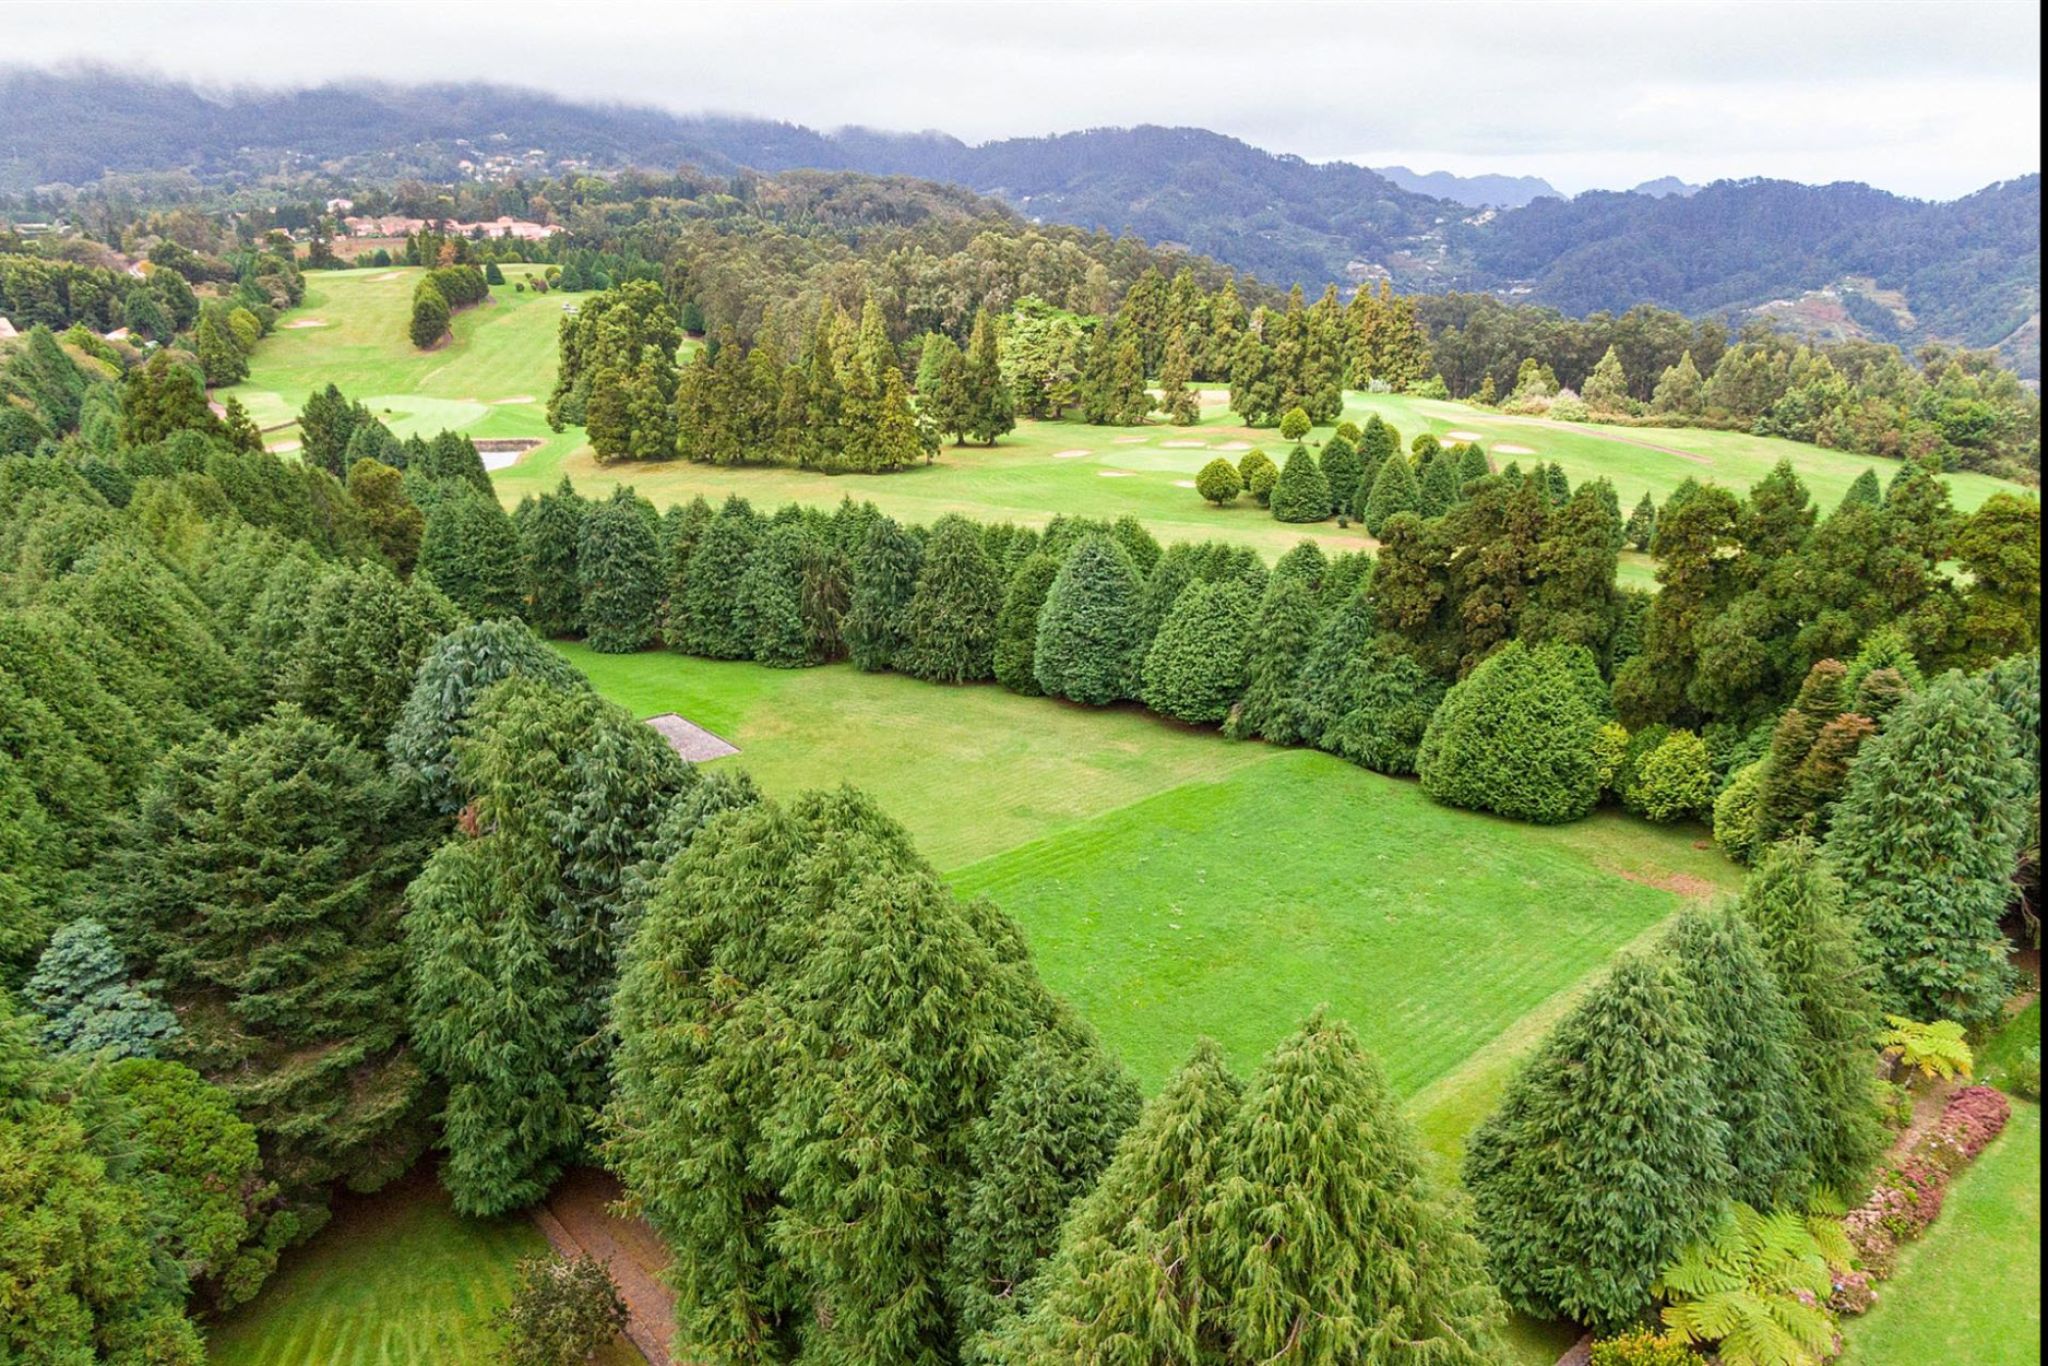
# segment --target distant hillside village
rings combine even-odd
[[[354,206],[350,199],[328,199],[325,206],[349,237],[403,237],[430,230],[466,238],[507,238],[525,241],[543,240],[566,230],[558,225],[538,223],[505,216],[478,222],[443,221],[398,215],[360,216],[348,214]]]

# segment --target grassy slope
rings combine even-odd
[[[1869,1314],[1846,1323],[1844,1366],[1919,1366],[1923,1363],[1970,1362],[1977,1366],[2020,1366],[2040,1360],[2040,1109],[2017,1101],[2008,1129],[1957,1179],[1936,1222],[1919,1241],[1903,1250],[1895,1275],[1880,1287],[1880,1300]]]
[[[433,1180],[416,1175],[374,1196],[344,1198],[331,1225],[306,1246],[289,1252],[260,1298],[215,1327],[209,1336],[209,1359],[221,1366],[276,1366],[280,1363],[320,1363],[324,1366],[381,1366],[430,1362],[451,1366],[485,1366],[498,1360],[488,1315],[509,1298],[517,1259],[546,1252],[547,1242],[526,1219],[472,1220],[457,1216]],[[621,1342],[596,1359],[599,1366],[627,1366],[640,1358]]]

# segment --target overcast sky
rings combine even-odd
[[[1860,180],[1903,193],[1945,199],[2039,167],[2039,6],[2029,0],[1759,3],[1158,3],[1130,0],[1022,4],[642,3],[637,2],[362,3],[0,3],[0,61],[46,64],[84,60],[218,83],[296,86],[364,76],[394,81],[481,79],[536,87],[561,95],[770,116],[812,125],[946,130],[971,141],[1145,122],[1204,126],[1312,160],[1540,175],[1567,193],[1674,174],[1691,181],[1760,174],[1809,181]]]

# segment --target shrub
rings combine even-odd
[[[1594,752],[1601,787],[1604,793],[1618,794],[1616,785],[1625,759],[1630,736],[1626,728],[1616,721],[1604,721],[1597,732]]]
[[[1425,791],[1444,803],[1541,823],[1570,822],[1588,813],[1601,790],[1595,750],[1601,721],[1573,680],[1574,668],[1567,652],[1581,647],[1547,645],[1531,652],[1519,641],[1510,641],[1450,691],[1432,718],[1417,755],[1417,770]]]
[[[1699,1359],[1686,1345],[1667,1335],[1656,1334],[1647,1329],[1640,1329],[1596,1341],[1590,1347],[1589,1366],[1696,1366]]]
[[[503,1341],[503,1359],[512,1366],[581,1366],[620,1331],[627,1323],[627,1308],[604,1264],[587,1254],[570,1260],[556,1255],[522,1259],[518,1266],[518,1281],[511,1302],[492,1316]]]
[[[1237,468],[1225,458],[1220,456],[1211,460],[1198,472],[1195,482],[1198,495],[1219,507],[1238,499],[1244,487],[1244,480]]]
[[[1414,772],[1418,749],[1445,694],[1444,684],[1406,652],[1376,639],[1345,667],[1339,689],[1346,707],[1322,738],[1322,747],[1376,772],[1405,777]]]
[[[1280,424],[1280,433],[1284,440],[1298,442],[1308,433],[1312,425],[1310,418],[1303,408],[1296,406],[1288,411],[1282,418]]]
[[[1671,732],[1644,760],[1637,776],[1636,792],[1641,813],[1653,822],[1668,823],[1706,814],[1713,800],[1713,778],[1711,762],[1704,742],[1692,731],[1680,730]]]
[[[1279,470],[1262,450],[1255,449],[1246,453],[1240,460],[1238,470],[1244,487],[1261,506],[1266,506],[1279,475]]]
[[[1781,1210],[1766,1214],[1735,1201],[1709,1236],[1692,1245],[1661,1273],[1659,1290],[1670,1301],[1661,1313],[1665,1323],[1681,1341],[1712,1347],[1723,1366],[1797,1366],[1831,1357],[1837,1344],[1834,1322],[1826,1307],[1836,1269],[1847,1270],[1855,1251],[1833,1219]]]
[[[2024,1050],[2016,1061],[2009,1066],[2006,1078],[2007,1087],[2016,1095],[2026,1100],[2038,1102],[2040,1098],[2040,1048],[2036,1046]]]

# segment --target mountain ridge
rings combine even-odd
[[[290,91],[214,90],[98,69],[60,73],[0,68],[0,99],[11,112],[0,132],[0,194],[57,182],[88,184],[107,174],[187,173],[202,179],[455,178],[501,165],[510,174],[692,165],[720,175],[816,168],[942,181],[1002,200],[1026,216],[1183,246],[1273,283],[1350,286],[1390,277],[1404,291],[1488,291],[1578,314],[1651,303],[1701,315],[1799,320],[1783,303],[1861,279],[1906,299],[1907,311],[1855,306],[1829,325],[1907,345],[1932,340],[2001,347],[2024,376],[2039,377],[2039,173],[2029,173],[1945,203],[1910,199],[1852,182],[1818,186],[1754,178],[1694,187],[1669,176],[1628,191],[1596,191],[1483,210],[1466,201],[1529,177],[1412,178],[1466,197],[1422,193],[1377,170],[1343,161],[1315,163],[1206,129],[1143,124],[969,143],[939,131],[901,133],[856,126],[824,131],[781,120],[580,102],[483,83],[402,86],[346,82]]]

